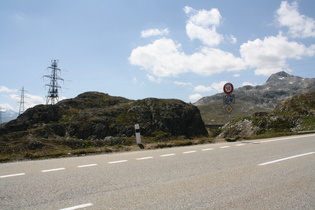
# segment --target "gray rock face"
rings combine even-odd
[[[31,135],[35,137],[48,138],[55,138],[68,137],[82,139],[103,139],[108,136],[117,137],[126,137],[134,135],[134,124],[140,124],[141,130],[141,134],[147,136],[154,136],[162,133],[171,136],[179,136],[183,135],[188,137],[192,136],[207,135],[207,133],[198,108],[194,105],[185,103],[179,100],[171,99],[163,99],[149,98],[135,101],[120,97],[114,97],[107,94],[96,92],[87,92],[80,95],[73,99],[68,99],[61,101],[55,105],[39,105],[27,110],[15,120],[11,121],[0,128],[0,138],[11,138],[20,137]]]
[[[235,89],[233,93],[236,98],[236,103],[233,107],[233,113],[235,117],[250,116],[256,112],[265,112],[272,111],[279,102],[289,98],[295,95],[315,91],[315,78],[304,78],[296,76],[291,75],[285,72],[278,72],[278,73],[271,75],[268,79],[265,84],[261,85],[253,86],[245,86]],[[227,115],[226,114],[222,107],[223,105],[222,99],[223,100],[224,93],[220,93],[215,95],[202,98],[194,104],[201,110],[201,114],[205,123],[208,124],[212,124],[211,120],[213,120],[214,124],[219,122],[223,124],[227,121],[220,121],[220,117]]]

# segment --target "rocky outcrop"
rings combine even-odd
[[[315,78],[305,78],[294,76],[282,71],[272,75],[268,79],[265,84],[253,86],[245,86],[235,89],[233,93],[236,99],[236,103],[232,105],[233,109],[232,114],[234,118],[237,118],[246,116],[250,116],[256,112],[271,112],[279,102],[280,102],[296,95],[315,91]],[[194,104],[200,109],[203,119],[206,124],[224,124],[227,122],[227,118],[222,116],[228,115],[222,107],[224,93],[220,93],[215,95],[204,97]]]
[[[264,134],[272,134],[282,132],[289,132],[306,131],[315,130],[315,92],[311,92],[313,93],[300,94],[279,103],[273,111],[274,112],[267,113],[263,112],[257,113],[250,117],[246,117],[238,119],[231,123],[226,124],[222,129],[223,131],[220,135],[220,137],[236,137],[234,136],[243,137]]]
[[[134,135],[134,124],[140,124],[141,130],[141,134],[145,136],[155,136],[163,134],[165,136],[186,136],[186,137],[207,135],[207,133],[198,108],[194,105],[185,103],[179,100],[171,99],[163,99],[149,98],[141,100],[131,100],[121,97],[114,97],[107,94],[96,92],[88,92],[79,95],[75,98],[61,101],[55,105],[39,105],[27,110],[15,120],[9,122],[0,128],[0,139],[7,139],[22,138],[28,136],[53,139],[64,138],[86,139],[90,140],[103,139],[110,136],[117,137],[128,137]]]

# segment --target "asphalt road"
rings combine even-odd
[[[145,209],[315,209],[315,134],[299,136],[229,143],[207,144],[194,146],[142,151],[105,155],[21,162],[0,164],[0,209]]]

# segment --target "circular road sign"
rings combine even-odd
[[[223,88],[223,89],[226,94],[231,94],[233,92],[234,88],[232,84],[230,83],[226,83]]]

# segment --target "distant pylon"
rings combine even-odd
[[[24,87],[23,85],[21,91],[20,89],[21,93],[20,104],[19,111],[19,115],[21,115],[25,110],[25,105],[24,107],[25,102],[24,97],[25,99],[25,92]]]
[[[2,124],[2,109],[0,105],[0,124]]]
[[[58,85],[58,80],[63,80],[62,78],[58,76],[58,71],[61,72],[61,69],[58,68],[58,60],[52,60],[51,62],[51,66],[47,68],[49,68],[52,69],[51,74],[52,75],[44,75],[44,77],[46,77],[50,78],[50,84],[46,84],[46,86],[49,86],[48,94],[46,97],[46,104],[49,104],[54,105],[59,100],[58,89],[62,88]]]

